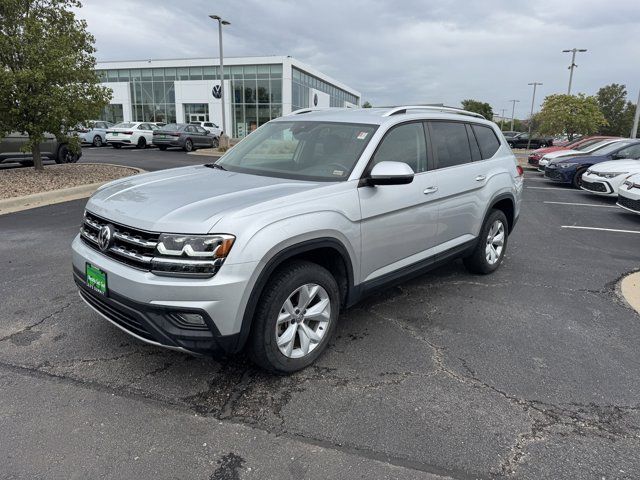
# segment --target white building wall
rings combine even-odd
[[[122,104],[123,108],[123,121],[132,121],[132,106],[130,91],[129,82],[105,82],[100,85],[110,88],[112,91],[112,99],[110,100],[110,104]]]
[[[292,63],[289,57],[283,59],[283,68],[282,101],[282,114],[286,115],[292,112]]]
[[[184,104],[196,104],[207,103],[209,107],[209,120],[222,127],[222,101],[213,97],[212,90],[215,85],[219,85],[221,81],[215,80],[177,80],[174,82],[175,90],[176,120],[180,123],[186,121],[184,114]],[[224,84],[225,110],[227,131],[231,125],[231,92],[229,80],[225,80]]]

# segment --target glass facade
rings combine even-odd
[[[110,105],[103,113],[101,120],[125,120],[151,122],[187,122],[195,115],[206,115],[205,121],[216,121],[209,117],[209,103],[182,103],[184,118],[177,118],[176,108],[175,81],[186,80],[220,80],[219,66],[192,66],[191,67],[122,69],[102,69],[96,71],[103,82],[128,82],[130,91],[131,105],[131,119],[122,119],[122,105]],[[231,135],[235,137],[244,137],[261,125],[283,114],[283,64],[255,65],[225,66],[225,79],[229,81],[230,92],[225,91],[225,95],[230,95],[231,114],[230,123]],[[358,105],[358,98],[347,92],[293,67],[292,110],[309,106],[309,88],[314,88],[330,95],[330,105],[343,107],[345,101]]]
[[[294,67],[292,69],[292,110],[310,107],[309,101],[310,99],[310,89],[314,89],[326,93],[330,96],[330,107],[345,107],[345,101],[359,106],[359,98],[350,93]]]

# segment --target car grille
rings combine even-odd
[[[607,189],[605,185],[603,183],[597,182],[589,182],[583,181],[582,183],[582,187],[587,190],[598,192],[607,193]]]
[[[139,269],[150,270],[152,260],[158,240],[159,234],[136,229],[116,223],[110,222],[87,211],[80,232],[82,240],[90,247],[115,260]],[[98,237],[101,227],[111,224],[114,232],[112,244],[105,252],[99,246]]]
[[[618,199],[618,204],[629,209],[637,212],[640,213],[640,200],[636,200],[630,199],[619,194]]]
[[[154,341],[153,337],[139,320],[133,315],[124,309],[118,307],[112,302],[108,302],[83,288],[81,288],[80,293],[83,299],[99,312],[112,321],[126,330],[133,333],[138,336],[148,340]]]
[[[546,177],[553,179],[556,179],[561,180],[562,178],[562,176],[560,172],[556,170],[551,170],[547,168],[546,168],[544,172]]]

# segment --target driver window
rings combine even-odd
[[[391,129],[385,136],[374,155],[370,168],[376,164],[383,161],[389,161],[402,162],[408,164],[416,174],[427,170],[427,157],[425,136],[423,126],[421,122],[415,122],[397,126]]]
[[[621,150],[617,153],[616,157],[623,159],[640,159],[640,144],[636,144],[628,147]]]

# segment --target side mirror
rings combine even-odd
[[[408,184],[412,182],[414,178],[414,172],[410,166],[404,162],[384,161],[375,165],[368,178],[369,185],[397,185]]]

